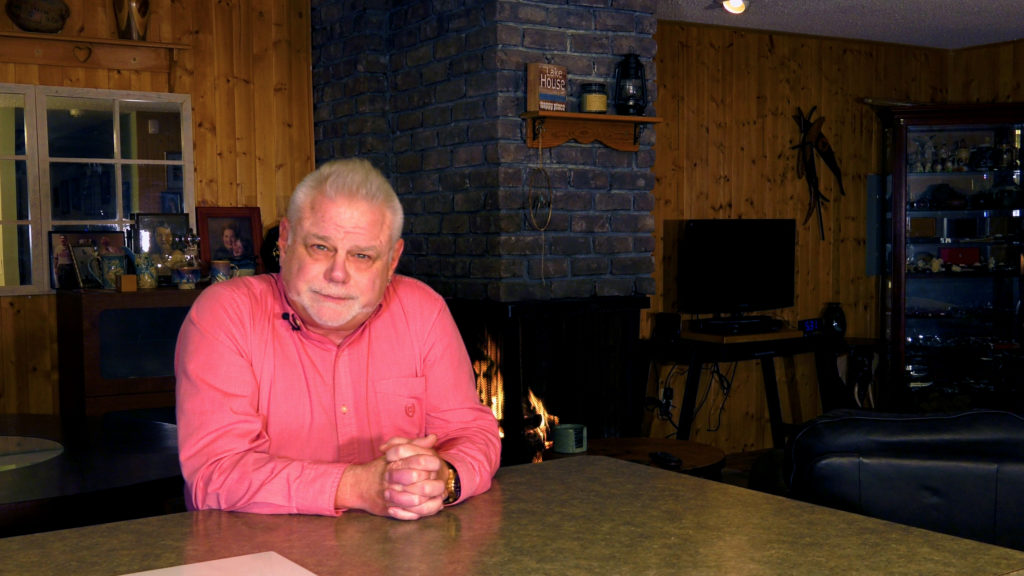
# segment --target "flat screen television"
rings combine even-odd
[[[796,224],[794,219],[692,219],[683,221],[679,233],[677,286],[680,312],[684,314],[703,315],[724,319],[724,326],[717,322],[704,323],[710,328],[728,332],[741,331],[740,324],[762,322],[768,319],[750,313],[794,306],[795,274]]]

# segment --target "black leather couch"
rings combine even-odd
[[[814,503],[913,526],[1013,548],[1024,550],[1024,416],[997,410],[974,410],[945,414],[890,414],[856,410],[835,410],[805,424],[787,446],[786,465],[790,496]]]

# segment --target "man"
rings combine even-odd
[[[403,248],[401,204],[383,175],[362,159],[330,162],[306,177],[295,189],[279,233],[281,273],[234,279],[209,286],[196,301],[181,329],[175,358],[180,457],[191,507],[274,513],[338,514],[353,508],[404,520],[436,514],[444,506],[487,490],[501,458],[496,418],[477,400],[472,369],[461,336],[442,298],[421,282],[394,273]]]

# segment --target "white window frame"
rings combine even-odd
[[[152,159],[122,159],[121,134],[118,126],[121,102],[161,102],[179,104],[181,122],[183,187],[182,192],[183,212],[189,215],[190,224],[195,230],[195,213],[192,111],[190,95],[184,94],[25,85],[0,83],[0,93],[23,94],[25,98],[25,156],[0,154],[0,160],[21,160],[26,162],[29,197],[29,220],[2,219],[4,226],[29,225],[30,231],[32,274],[32,285],[0,286],[0,296],[48,294],[54,292],[51,283],[49,233],[52,229],[51,208],[50,164],[46,101],[48,97],[63,97],[113,100],[114,159],[56,158],[56,162],[79,161],[114,165],[115,204],[118,212],[116,218],[105,222],[122,231],[133,224],[130,214],[123,214],[123,194],[121,172],[124,166],[161,164],[176,165],[180,162]],[[69,227],[86,221],[62,220],[56,224]]]

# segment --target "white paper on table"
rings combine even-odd
[[[316,575],[273,551],[265,552],[153,570],[122,575],[126,576],[215,576],[236,575],[255,576],[316,576]]]

